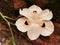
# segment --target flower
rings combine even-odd
[[[24,8],[23,10],[20,9],[19,13],[24,16],[26,17],[20,18],[18,19],[15,24],[18,30],[22,32],[27,32],[27,34],[30,40],[34,40],[38,38],[40,35],[45,36],[50,36],[54,31],[54,26],[52,22],[49,20],[51,20],[53,16],[52,12],[48,9],[43,10],[39,7],[35,5],[32,5],[32,6],[28,8]]]

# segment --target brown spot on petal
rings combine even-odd
[[[25,25],[29,25],[27,20],[26,22],[25,20]]]
[[[36,13],[38,11],[33,11],[33,13]]]
[[[45,23],[43,23],[42,27],[45,27]]]

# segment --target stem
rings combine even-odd
[[[5,18],[1,12],[0,13],[1,17],[6,21],[9,27],[12,37],[13,45],[16,45],[15,42],[12,30],[10,24],[10,22]]]
[[[13,20],[17,20],[12,18],[11,18],[7,16],[4,16],[5,18]]]
[[[10,24],[15,26],[16,25],[10,22]]]
[[[17,45],[15,43],[14,37],[10,24],[10,22],[8,22],[8,25],[12,36],[13,44],[13,45]]]

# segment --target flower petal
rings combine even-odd
[[[48,10],[50,9],[47,9],[43,11],[42,12],[40,15],[40,19],[44,20],[48,20],[52,19],[53,15],[51,11]]]
[[[29,6],[29,10],[32,11],[30,12],[37,11],[37,13],[41,13],[42,11],[42,10],[39,6],[33,5],[30,7]]]
[[[45,27],[41,28],[41,35],[44,36],[50,36],[54,31],[54,26],[52,22],[50,21],[45,21]]]
[[[22,10],[20,8],[19,12],[20,14],[28,18],[31,18],[31,14],[29,10],[26,8]]]
[[[29,25],[25,25],[25,21],[27,21],[27,19],[25,18],[21,18],[17,20],[15,24],[18,30],[22,31],[20,32],[25,32],[29,30]]]
[[[40,35],[40,30],[38,29],[40,29],[37,25],[33,25],[32,27],[31,25],[29,32],[28,30],[27,34],[30,40],[34,40],[38,38]]]

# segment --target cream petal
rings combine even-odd
[[[26,8],[25,7],[22,11],[20,8],[19,12],[20,14],[28,18],[31,18],[31,14],[29,10]]]
[[[44,36],[50,36],[54,31],[54,26],[52,22],[50,21],[45,21],[45,27],[42,27],[41,30],[41,35]]]
[[[40,35],[40,30],[39,29],[41,28],[36,25],[32,25],[34,26],[31,26],[29,31],[27,31],[27,34],[30,40],[34,40],[38,38]]]
[[[52,19],[53,15],[51,11],[48,10],[50,9],[47,9],[43,11],[42,12],[40,15],[40,19],[44,20],[48,20]]]
[[[30,7],[29,6],[29,10],[32,11],[30,12],[37,11],[38,14],[42,12],[42,10],[39,6],[33,5]]]
[[[16,22],[15,24],[18,30],[22,32],[25,32],[29,30],[29,25],[25,25],[25,21],[28,19],[24,18],[19,18]]]

